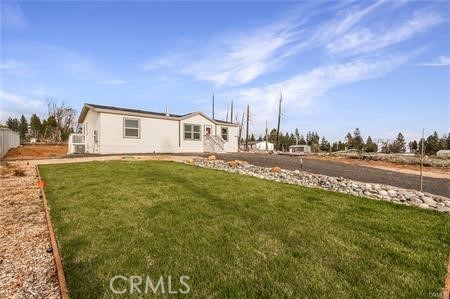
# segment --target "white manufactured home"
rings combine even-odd
[[[82,133],[71,134],[69,138],[69,154],[80,153],[105,154],[148,153],[188,153],[211,152],[238,152],[238,124],[213,119],[200,112],[196,112],[180,115],[106,106],[94,104],[84,104],[78,120],[82,129]]]

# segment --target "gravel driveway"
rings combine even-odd
[[[337,177],[342,177],[363,182],[385,184],[410,189],[418,189],[420,178],[416,175],[407,174],[368,167],[353,165],[332,161],[325,161],[303,157],[303,170],[313,173],[327,175]],[[259,154],[247,153],[228,153],[224,154],[215,154],[218,159],[229,160],[244,160],[250,163],[258,166],[271,167],[278,166],[285,169],[295,170],[300,168],[300,157],[296,156]],[[450,198],[450,180],[437,178],[424,177],[423,187],[425,191],[434,194],[445,196]]]

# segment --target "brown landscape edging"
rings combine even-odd
[[[450,299],[450,252],[449,255],[449,259],[447,269],[447,274],[445,278],[444,287],[442,293],[442,298],[445,299]]]
[[[40,185],[40,188],[43,200],[44,208],[49,232],[53,255],[54,257],[56,269],[57,274],[58,282],[60,289],[61,299],[69,299],[68,291],[62,263],[61,257],[60,255],[56,238],[53,228],[51,220],[47,201],[46,196],[44,190],[44,186]],[[35,167],[39,179],[39,183],[42,182],[38,166],[37,164]]]

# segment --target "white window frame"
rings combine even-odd
[[[202,129],[202,128],[201,124],[196,124],[184,123],[183,126],[183,138],[184,140],[195,141],[201,141]],[[199,137],[198,139],[194,138],[194,133],[198,133]],[[186,133],[190,133],[191,134],[191,138],[186,138]],[[197,132],[194,131],[194,127],[199,127],[199,131]],[[186,130],[186,126],[190,126],[190,130]]]
[[[221,131],[219,132],[221,132],[220,136],[224,141],[228,142],[229,138],[229,128],[227,127],[221,127]],[[223,138],[224,135],[222,131],[224,129],[226,129],[226,135],[225,133],[226,138]]]
[[[123,120],[123,138],[140,139],[141,135],[141,122],[139,118],[134,118],[124,117]],[[127,136],[126,133],[126,129],[137,129],[138,131],[138,136]],[[126,120],[131,120],[136,121],[137,119],[138,123],[138,127],[126,127]]]

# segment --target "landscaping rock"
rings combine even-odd
[[[214,155],[207,158],[195,158],[192,164],[202,167],[211,168],[255,177],[274,181],[311,187],[334,191],[372,199],[388,201],[399,204],[411,205],[426,209],[431,209],[443,212],[450,213],[450,199],[445,197],[421,192],[414,190],[404,189],[385,185],[364,183],[351,180],[340,177],[332,177],[296,170],[292,171],[283,169],[279,167],[268,168],[252,165],[245,161],[235,160],[227,162],[221,160],[217,160]]]
[[[281,168],[279,167],[273,167],[271,170],[272,173],[280,173],[281,172]]]

